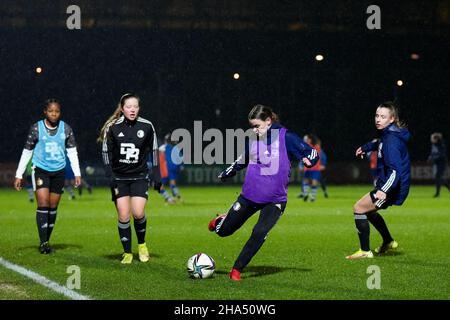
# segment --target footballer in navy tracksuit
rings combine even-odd
[[[409,155],[406,144],[410,137],[409,131],[405,128],[400,128],[391,123],[388,127],[382,130],[380,139],[375,142],[370,142],[362,146],[363,152],[378,151],[377,162],[377,175],[378,179],[374,190],[370,194],[377,209],[385,209],[389,206],[394,205],[401,205],[406,199],[409,193],[410,181],[410,162]],[[385,200],[379,200],[374,197],[377,190],[381,190],[388,195]]]
[[[374,190],[364,196],[354,205],[355,223],[357,228],[361,246],[359,250],[354,254],[346,257],[349,259],[372,258],[373,254],[370,250],[369,239],[370,231],[369,222],[379,231],[383,238],[383,242],[381,246],[375,249],[375,252],[381,254],[398,247],[398,243],[393,239],[389,231],[383,218],[377,211],[381,209],[385,209],[392,205],[402,205],[408,196],[410,185],[410,160],[407,145],[410,135],[409,131],[401,124],[398,118],[398,111],[392,103],[388,102],[380,105],[377,109],[375,119],[376,128],[378,128],[379,138],[363,145],[356,152],[356,156],[362,156],[372,151],[377,153],[377,174],[378,178]]]

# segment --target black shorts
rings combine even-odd
[[[393,205],[395,201],[395,197],[391,194],[386,194],[386,198],[384,200],[378,199],[375,197],[375,193],[379,190],[375,189],[370,192],[370,196],[373,203],[377,209],[387,209],[388,207]]]
[[[124,196],[137,197],[142,197],[148,199],[148,179],[140,179],[138,180],[116,180],[112,183],[111,188],[112,202],[119,198]]]
[[[32,173],[32,178],[33,190],[35,191],[42,188],[48,188],[51,193],[62,194],[64,191],[65,169],[53,172],[47,171],[41,168],[35,167]]]

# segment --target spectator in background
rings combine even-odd
[[[160,193],[168,204],[172,204],[176,202],[176,200],[181,201],[181,196],[177,185],[177,181],[179,173],[182,168],[182,163],[183,161],[181,152],[177,146],[176,147],[176,142],[171,140],[171,132],[165,135],[165,140],[163,145],[159,147],[159,152],[160,172],[162,185],[160,191]],[[165,190],[164,185],[169,184],[170,188],[171,188],[172,196]]]
[[[319,158],[318,162],[314,166],[310,167],[304,167],[303,190],[303,200],[313,202],[316,200],[317,190],[321,177],[322,160],[323,159]],[[308,144],[311,148],[315,149],[320,157],[321,153],[321,148],[318,142],[320,140],[313,134],[309,134],[304,137],[304,142]]]
[[[435,180],[436,190],[434,197],[436,198],[440,196],[440,191],[442,184],[446,186],[450,192],[450,183],[446,180],[445,175],[447,167],[447,153],[445,143],[442,134],[437,132],[432,134],[430,138],[431,142],[431,152],[429,156],[428,161],[433,164],[433,172]]]

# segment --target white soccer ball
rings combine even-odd
[[[187,268],[189,276],[193,278],[202,279],[211,277],[213,275],[215,268],[215,261],[211,257],[204,253],[198,253],[188,259],[187,264]]]
[[[95,171],[94,167],[88,166],[87,166],[85,170],[87,175],[93,175]]]

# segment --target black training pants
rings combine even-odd
[[[261,212],[258,221],[254,227],[251,235],[234,264],[233,268],[242,271],[247,265],[263,244],[270,230],[272,229],[279,219],[284,211],[286,206],[286,202],[261,204],[254,203],[241,196],[239,196],[237,200],[229,210],[227,216],[220,222],[216,231],[219,236],[223,237],[231,235],[237,230],[255,213],[261,209]]]

